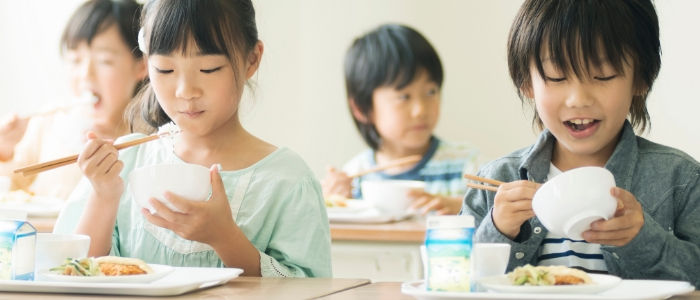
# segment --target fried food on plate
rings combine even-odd
[[[513,285],[567,285],[590,284],[592,281],[590,277],[587,273],[580,270],[563,266],[533,266],[528,264],[524,266],[515,268],[512,272],[508,273],[507,275]]]
[[[103,256],[95,259],[99,266],[100,270],[104,275],[109,276],[134,275],[148,274],[153,272],[151,268],[142,260],[135,258],[131,258],[112,256]]]
[[[51,268],[50,271],[61,275],[78,276],[115,276],[134,275],[149,274],[154,272],[143,260],[135,258],[130,258],[111,256],[102,256],[104,257],[92,258],[93,257],[78,259],[67,258],[61,266]]]

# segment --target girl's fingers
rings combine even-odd
[[[179,221],[180,213],[172,210],[162,202],[154,198],[149,198],[149,202],[155,211],[155,215],[160,217],[170,222],[176,223],[180,223]]]
[[[220,166],[219,164],[215,164],[210,167],[210,179],[212,187],[212,198],[218,199],[216,198],[222,198],[220,197],[214,197],[214,195],[221,196],[219,195],[224,195],[223,199],[226,199],[225,192],[225,188],[220,175],[219,170]]]
[[[108,170],[106,174],[108,176],[118,176],[123,168],[124,165],[122,161],[118,160],[112,164]]]
[[[197,202],[183,198],[170,192],[166,191],[164,197],[176,208],[183,214],[188,214],[192,212],[197,204]]]
[[[142,208],[141,211],[145,218],[151,223],[157,226],[175,231],[176,231],[174,227],[175,227],[176,224],[170,222],[158,215],[151,214],[149,210],[145,208]]]

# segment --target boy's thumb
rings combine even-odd
[[[97,138],[96,132],[95,134],[93,131],[88,131],[87,134],[87,138],[89,139],[93,139]]]

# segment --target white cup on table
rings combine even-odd
[[[470,259],[471,271],[472,291],[480,292],[485,290],[479,286],[476,282],[479,278],[505,274],[508,264],[510,256],[510,245],[506,243],[477,243],[473,245]]]

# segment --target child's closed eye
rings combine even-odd
[[[213,73],[222,69],[223,67],[224,66],[219,66],[219,67],[208,69],[201,69],[200,71],[203,73],[208,74]]]
[[[171,69],[161,69],[157,67],[154,66],[153,68],[157,71],[156,72],[163,74],[168,74],[173,72],[173,70]]]
[[[558,82],[562,82],[566,80],[566,77],[553,77],[545,76],[546,81]]]
[[[608,81],[613,79],[617,77],[617,74],[613,74],[615,75],[605,76],[596,76],[593,78],[599,81]]]

